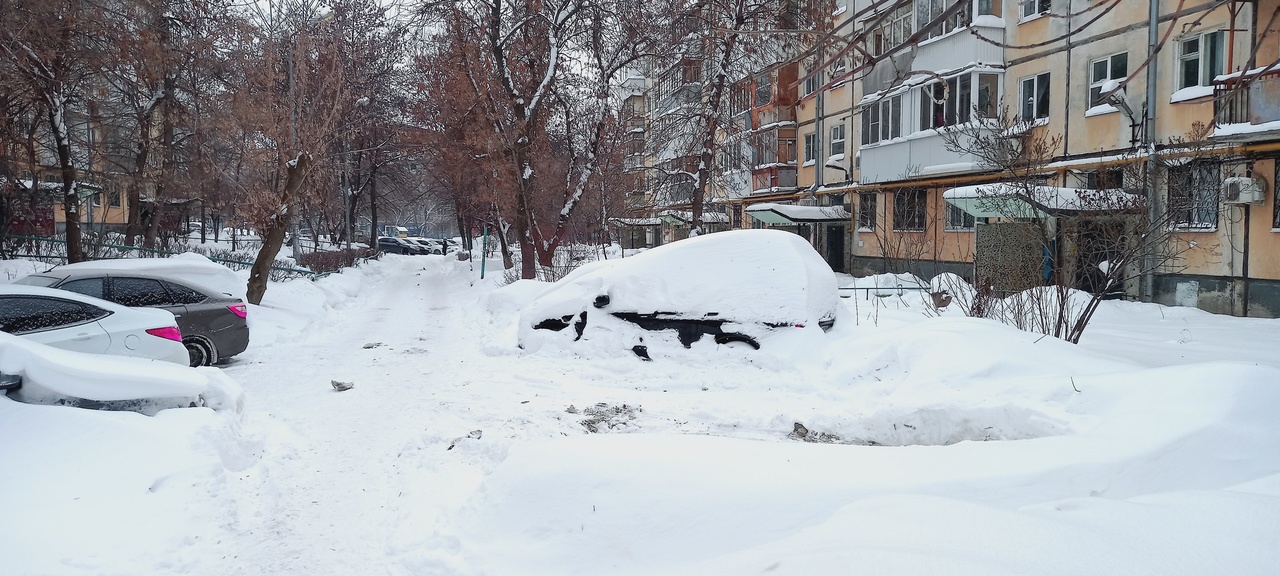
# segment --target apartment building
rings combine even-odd
[[[1097,271],[1108,265],[1106,249],[1085,249],[1107,237],[1116,251],[1132,239],[1136,214],[1099,214],[1068,204],[1028,206],[1025,214],[996,211],[975,199],[975,190],[998,190],[1008,171],[979,159],[980,153],[950,145],[944,134],[961,126],[978,135],[989,125],[1002,137],[1053,144],[1051,157],[1034,166],[1036,184],[1060,198],[1082,198],[1091,194],[1136,195],[1167,238],[1159,265],[1119,286],[1128,298],[1199,307],[1213,312],[1274,317],[1280,315],[1280,212],[1275,197],[1280,109],[1277,60],[1276,0],[1189,3],[1170,0],[1143,2],[1084,0],[919,0],[910,3],[858,2],[859,26],[871,54],[901,46],[864,73],[857,108],[856,183],[847,187],[855,208],[852,262],[855,272],[914,272],[925,277],[947,271],[993,283],[998,290],[1020,290],[1052,278],[1081,289],[1095,290]],[[1018,241],[1018,227],[1032,221],[1046,223],[1055,236],[1047,242]],[[1020,127],[1014,135],[996,119],[1013,117]],[[1010,274],[1013,269],[1034,270],[1030,275]]]

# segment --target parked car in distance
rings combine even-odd
[[[386,253],[413,255],[424,254],[429,253],[426,249],[403,238],[389,237],[380,237],[377,242],[379,251]]]
[[[417,237],[410,237],[403,239],[414,244],[426,252],[424,253],[439,255],[445,253],[443,244],[436,239]]]
[[[160,308],[169,312],[175,317],[182,334],[181,342],[187,351],[189,366],[211,365],[241,353],[248,347],[250,333],[247,321],[247,307],[241,299],[183,280],[177,280],[156,272],[121,269],[95,269],[73,264],[20,278],[15,284],[50,287],[103,299],[123,306]]]
[[[182,342],[182,336],[173,314],[165,310],[127,307],[74,292],[24,284],[0,284],[0,331],[58,348],[90,353],[138,357],[183,364],[189,363],[188,353]]]

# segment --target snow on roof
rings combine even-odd
[[[778,214],[793,222],[822,222],[851,220],[852,214],[842,206],[805,206],[789,204],[767,203],[750,204],[745,210],[748,214],[758,218],[760,213],[771,212]]]
[[[683,210],[665,210],[659,213],[659,217],[669,217],[687,223],[692,221],[692,212]],[[728,223],[729,219],[727,214],[716,212],[703,212],[701,220],[705,223]]]
[[[1220,125],[1216,125],[1213,130],[1212,137],[1221,137],[1260,133],[1274,131],[1280,131],[1280,120],[1257,124],[1239,123]]]
[[[946,190],[942,196],[945,200],[976,216],[983,217],[1032,217],[1037,209],[1051,213],[1060,212],[1075,212],[1095,210],[1113,211],[1130,209],[1138,199],[1136,195],[1119,189],[1098,190],[1047,186],[1022,186],[1010,183],[992,183],[957,187]],[[1024,202],[1030,205],[1009,204],[1008,201]]]
[[[630,226],[656,226],[661,224],[661,219],[656,217],[650,217],[648,218],[611,218],[610,221],[620,224]]]

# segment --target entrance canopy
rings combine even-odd
[[[982,218],[1008,218],[1027,219],[1095,213],[1117,213],[1134,211],[1140,209],[1142,196],[1119,189],[1096,190],[1036,185],[1021,185],[1006,183],[993,183],[952,188],[945,191],[943,197],[946,202],[975,217]]]
[[[789,225],[819,223],[850,223],[852,219],[851,213],[842,206],[805,206],[771,203],[758,203],[747,207],[744,211],[753,218],[767,224],[780,225]]]

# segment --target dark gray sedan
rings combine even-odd
[[[56,268],[47,272],[26,276],[13,283],[57,288],[91,296],[129,307],[153,307],[168,310],[175,316],[192,366],[210,365],[243,352],[248,344],[247,307],[241,299],[184,281],[138,271],[78,269],[64,271]]]

